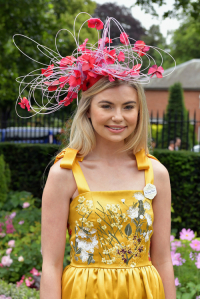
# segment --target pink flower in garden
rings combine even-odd
[[[174,241],[174,237],[175,238],[173,235],[170,235],[170,242]]]
[[[4,231],[3,230],[2,227],[5,226],[3,225],[5,224],[0,222],[0,232]]]
[[[198,269],[200,269],[200,252],[197,256],[197,259],[195,264]]]
[[[31,205],[27,202],[23,203],[23,206],[21,207],[26,208],[30,206]]]
[[[0,263],[0,267],[3,267],[3,265],[4,264]]]
[[[186,230],[184,227],[180,233],[180,239],[183,240],[187,240],[191,241],[195,236],[194,232],[192,230],[188,229]]]
[[[0,237],[3,238],[6,234],[7,233],[0,233]]]
[[[40,276],[40,273],[37,269],[33,268],[30,272],[31,273],[35,276]]]
[[[193,250],[200,251],[200,240],[199,242],[196,238],[195,240],[192,240],[191,244],[190,242],[190,246]]]
[[[181,258],[181,254],[179,253],[171,252],[172,264],[177,266],[181,266],[184,262],[185,264],[185,259],[183,259]]]
[[[30,277],[26,279],[25,282],[28,287],[32,285],[35,281],[32,277]]]
[[[175,242],[171,242],[171,249],[172,251],[176,251],[177,248],[182,246],[181,241],[173,241]]]
[[[15,230],[15,229],[12,223],[12,219],[9,218],[5,221],[6,225],[6,233],[8,234],[12,234]]]
[[[20,225],[22,225],[24,222],[24,220],[22,220],[17,223]]]
[[[11,259],[9,255],[5,256],[3,256],[1,260],[1,263],[4,265],[2,266],[7,266],[8,267],[12,264],[13,260]]]
[[[25,275],[22,276],[20,281],[16,283],[18,288],[21,284],[22,284],[25,277]]]
[[[9,219],[13,219],[16,215],[16,212],[12,212],[14,213],[11,213],[9,217],[11,218]]]
[[[24,282],[20,280],[21,281],[17,282],[16,283],[17,288],[21,286],[20,285]]]
[[[181,285],[178,278],[179,277],[175,278],[175,286],[180,286]]]
[[[11,247],[15,247],[15,240],[11,240],[8,242],[8,246]]]
[[[12,252],[12,248],[8,248],[6,251],[7,256],[8,255]]]

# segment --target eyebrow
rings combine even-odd
[[[114,104],[114,103],[109,101],[103,100],[97,103],[105,103],[110,104]],[[122,104],[125,105],[132,103],[133,105],[133,103],[136,104],[136,101],[129,101]]]

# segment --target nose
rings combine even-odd
[[[123,121],[123,116],[121,110],[122,109],[116,109],[113,114],[112,119],[113,121],[119,123]]]

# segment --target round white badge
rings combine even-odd
[[[157,195],[157,191],[155,185],[151,184],[147,184],[144,188],[143,190],[144,192],[144,196],[149,199],[151,200]]]

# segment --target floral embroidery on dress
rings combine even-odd
[[[124,198],[120,200],[120,204],[106,204],[104,207],[98,200],[94,210],[93,200],[88,200],[83,196],[78,197],[78,204],[75,208],[80,217],[78,221],[75,221],[75,244],[71,243],[73,250],[71,257],[73,256],[76,261],[81,260],[82,262],[95,263],[94,256],[94,252],[98,253],[101,257],[101,262],[110,265],[116,262],[120,266],[126,266],[135,267],[138,259],[141,259],[147,249],[145,243],[148,242],[152,234],[152,216],[147,212],[151,209],[151,205],[141,192],[135,192],[132,196],[136,199],[132,201],[132,205],[125,203],[128,201]],[[89,220],[91,213],[96,213],[96,218],[95,222]]]

